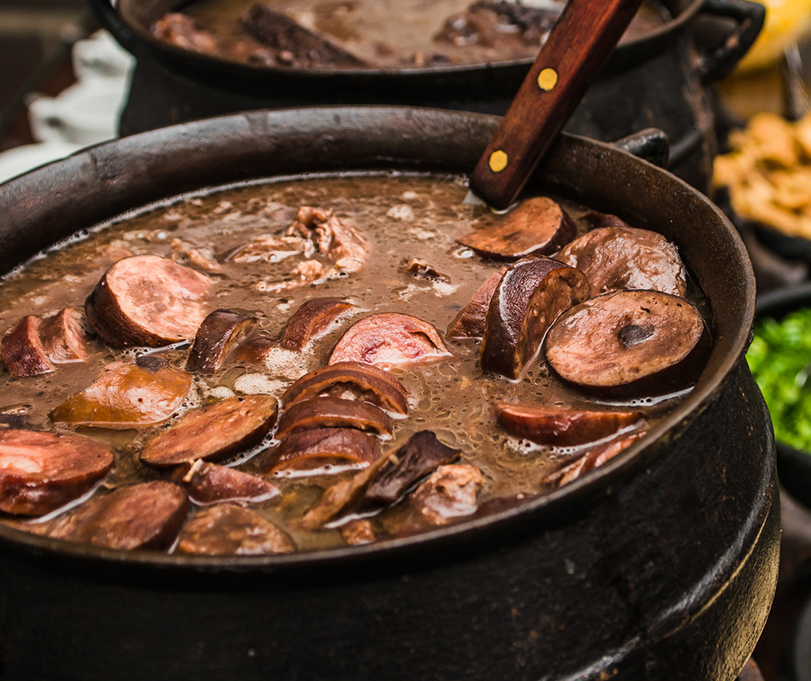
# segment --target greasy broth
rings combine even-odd
[[[176,236],[197,247],[212,247],[222,268],[209,309],[236,308],[258,315],[262,334],[278,337],[293,312],[308,298],[334,296],[346,299],[358,306],[335,321],[328,335],[313,342],[302,354],[277,350],[262,369],[227,362],[214,376],[196,376],[195,396],[186,401],[191,408],[239,389],[281,395],[296,378],[326,363],[333,346],[353,322],[376,312],[402,312],[432,323],[442,336],[482,282],[505,264],[480,258],[453,240],[493,219],[487,207],[462,203],[468,189],[464,179],[455,176],[380,174],[317,177],[257,183],[187,196],[147,208],[77,236],[39,256],[0,282],[0,330],[5,331],[26,315],[44,315],[64,307],[82,308],[87,296],[123,248],[136,254],[171,255],[170,241]],[[547,489],[544,478],[567,462],[571,454],[516,441],[496,425],[492,406],[500,402],[560,405],[589,408],[596,401],[556,381],[543,362],[533,361],[523,377],[516,382],[481,372],[478,341],[445,341],[454,357],[390,369],[409,391],[410,415],[395,422],[394,441],[383,443],[383,452],[396,450],[413,432],[432,429],[444,444],[462,450],[461,463],[472,463],[482,471],[487,481],[478,502],[518,494],[535,495]],[[283,232],[301,205],[328,208],[360,230],[368,240],[370,251],[365,269],[345,277],[277,293],[262,290],[290,265],[261,263],[235,264],[226,257],[258,234]],[[24,416],[28,428],[55,430],[68,429],[48,422],[48,411],[95,381],[103,366],[114,359],[132,359],[141,352],[154,353],[183,369],[189,346],[112,351],[99,344],[89,363],[59,365],[52,375],[15,379],[4,368],[0,375],[0,414]],[[288,531],[300,550],[345,544],[338,529],[307,533],[290,524],[316,502],[322,490],[338,480],[341,474],[299,478],[272,478],[283,494],[272,501],[249,505]],[[163,426],[121,431],[80,427],[77,432],[104,440],[115,448],[116,465],[103,484],[115,486],[162,477],[137,459],[142,443]],[[416,279],[404,271],[403,262],[417,258],[452,278],[450,284]],[[634,406],[644,411],[649,426],[678,403],[679,396],[636,402]],[[261,455],[252,458],[242,455],[235,461],[242,470],[256,473]],[[576,220],[586,209],[565,201],[560,201]],[[387,528],[402,509],[385,511]],[[274,445],[269,437],[260,450]]]

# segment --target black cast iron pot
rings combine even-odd
[[[431,106],[503,115],[530,67],[531,59],[477,65],[375,70],[315,70],[248,65],[176,48],[153,37],[148,28],[167,11],[176,11],[190,4],[190,0],[119,0],[116,11],[107,0],[87,0],[101,22],[138,60],[128,101],[120,122],[123,135],[202,117],[250,109],[329,104],[394,104]],[[714,117],[705,87],[727,75],[752,45],[764,23],[764,6],[744,0],[661,0],[673,19],[657,29],[618,46],[566,127],[567,131],[611,142],[644,128],[656,127],[666,132],[673,146],[670,169],[705,193],[709,189],[715,146]],[[724,44],[697,54],[690,31],[700,19],[731,20],[734,28],[723,27]]]
[[[768,414],[742,356],[749,340],[754,308],[754,282],[746,252],[733,228],[710,202],[677,178],[614,147],[566,135],[558,141],[528,187],[571,197],[674,240],[711,305],[714,345],[705,372],[684,402],[642,440],[586,477],[521,506],[417,536],[359,547],[281,556],[213,558],[117,551],[35,537],[0,524],[0,573],[3,679],[140,680],[366,679],[453,680],[620,679],[730,681],[741,670],[763,628],[776,585],[779,523],[774,470],[774,444]],[[383,169],[466,173],[473,167],[499,121],[492,116],[410,108],[331,108],[241,114],[171,127],[92,148],[0,186],[0,271],[5,272],[66,235],[153,201],[206,187],[280,175]]]

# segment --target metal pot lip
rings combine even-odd
[[[710,375],[703,375],[681,404],[643,438],[601,467],[559,489],[521,502],[518,506],[401,539],[386,540],[364,546],[337,548],[284,555],[208,557],[165,554],[145,550],[121,551],[36,536],[0,523],[0,542],[8,548],[36,555],[59,555],[64,558],[95,561],[110,565],[201,572],[267,572],[291,574],[302,568],[330,569],[347,564],[374,563],[417,553],[423,566],[434,567],[445,543],[458,547],[481,533],[489,538],[475,550],[483,553],[517,536],[546,531],[572,509],[587,510],[593,497],[612,494],[612,488],[656,458],[683,426],[695,418],[713,402],[739,363],[748,344],[755,310],[755,283],[744,244],[726,216],[702,194],[677,177],[610,144],[562,132],[560,142],[551,150],[547,161],[554,166],[557,157],[570,151],[617,160],[655,174],[660,183],[671,183],[669,191],[688,196],[709,211],[724,232],[742,267],[740,323],[735,332],[714,345],[709,362],[715,366]],[[295,130],[300,112],[305,112],[327,130],[334,130],[338,115],[354,116],[353,125],[384,126],[393,117],[414,122],[414,127],[424,134],[427,121],[443,120],[460,126],[498,122],[498,116],[418,107],[338,106],[251,111],[200,120],[151,131],[91,147],[0,185],[0,200],[16,201],[32,189],[45,191],[47,187],[65,182],[75,161],[85,159],[97,167],[103,167],[105,158],[146,152],[151,148],[160,149],[171,137],[190,143],[211,125],[244,127],[246,122],[262,121]],[[369,165],[372,172],[381,168]]]
[[[168,57],[174,61],[192,60],[213,70],[229,70],[238,69],[245,75],[255,79],[271,73],[306,81],[318,81],[324,79],[343,78],[373,81],[395,79],[410,81],[432,80],[437,77],[459,77],[470,76],[485,71],[527,70],[535,58],[457,65],[441,65],[429,67],[397,68],[308,69],[299,67],[266,66],[227,59],[184,49],[161,40],[152,35],[148,28],[127,15],[126,1],[118,13],[132,32],[156,55]],[[681,31],[700,10],[706,0],[690,0],[690,4],[675,17],[645,34],[622,43],[616,47],[609,58],[609,62],[649,48]]]

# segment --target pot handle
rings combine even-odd
[[[670,143],[666,133],[656,128],[648,128],[632,134],[614,142],[615,146],[657,166],[666,169],[668,165],[670,152]]]
[[[122,47],[132,54],[137,57],[137,51],[139,43],[137,36],[121,17],[116,9],[113,5],[111,0],[87,0],[90,7],[99,23],[110,33]]]
[[[708,53],[698,56],[697,71],[701,81],[705,85],[722,79],[731,73],[737,64],[749,50],[759,35],[765,21],[766,9],[764,5],[746,0],[705,0],[700,11],[706,15],[733,19],[737,24],[736,28],[729,34],[721,46]]]

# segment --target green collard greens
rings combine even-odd
[[[772,318],[760,319],[755,326],[755,336],[746,356],[751,370],[763,394],[772,418],[777,439],[795,448],[811,452],[811,308],[795,311],[778,321]]]

